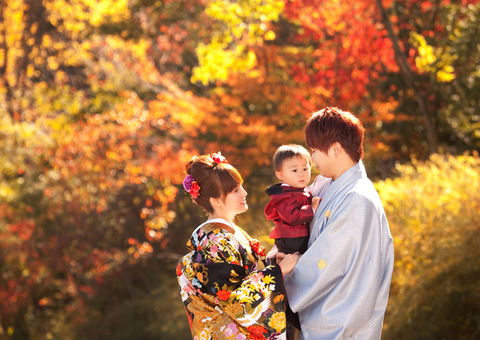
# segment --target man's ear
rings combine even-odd
[[[278,171],[276,171],[275,174],[277,178],[281,181],[283,181],[284,177],[282,172]]]
[[[341,144],[338,142],[334,142],[330,148],[332,151],[334,156],[337,156],[342,149],[343,149]]]

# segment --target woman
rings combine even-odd
[[[264,267],[265,249],[234,223],[235,216],[246,211],[248,207],[246,200],[247,193],[242,186],[243,180],[237,170],[227,162],[221,154],[215,154],[194,157],[185,167],[187,175],[184,181],[184,188],[192,197],[193,201],[205,210],[209,219],[195,230],[187,244],[191,251],[178,263],[177,274],[183,300],[189,320],[193,338],[205,340],[230,339],[286,339],[285,326],[285,292],[283,284],[283,276],[291,271],[298,259],[298,254],[289,254],[278,264]]]

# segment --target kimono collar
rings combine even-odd
[[[221,228],[232,234],[237,241],[245,248],[251,247],[252,251],[256,253],[261,256],[265,256],[265,250],[263,246],[258,241],[253,239],[247,234],[235,225],[221,218],[216,218],[208,220],[199,226],[197,229],[203,228],[204,232],[208,232],[212,230]]]
[[[345,183],[349,181],[352,176],[355,176],[366,177],[366,171],[362,161],[361,159],[359,162],[354,165],[338,177],[336,180],[332,182],[331,186],[334,187],[343,187]]]
[[[219,223],[224,224],[232,228],[234,228],[234,225],[233,225],[229,222],[226,220],[222,218],[213,218],[215,219],[210,219],[201,224],[199,227],[200,228],[205,225],[211,223]]]
[[[196,232],[203,228],[205,230],[204,231],[216,229],[223,229],[233,234],[237,233],[236,232],[236,226],[232,224],[226,220],[222,218],[213,218],[215,219],[210,219],[201,224],[195,231]],[[205,226],[209,226],[207,227],[205,229]]]
[[[358,178],[366,177],[366,171],[364,166],[362,160],[361,160],[353,166],[342,174],[334,181],[333,180],[325,193],[316,212],[321,212],[325,208],[327,204],[330,200],[336,194],[338,190],[342,188],[349,182]]]

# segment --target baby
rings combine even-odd
[[[274,239],[278,251],[288,254],[298,252],[302,254],[306,251],[308,245],[309,233],[309,222],[313,219],[314,213],[320,202],[321,198],[317,197],[312,197],[307,188],[310,181],[311,171],[311,160],[309,152],[303,147],[299,145],[292,144],[280,146],[274,154],[273,161],[276,177],[282,182],[269,187],[266,191],[270,198],[264,210],[266,218],[273,221],[275,225],[274,229],[270,232],[270,238]]]

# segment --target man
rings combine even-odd
[[[339,109],[328,107],[313,114],[305,126],[306,143],[312,150],[312,160],[320,174],[310,188],[313,195],[323,197],[310,226],[309,247],[285,281],[289,302],[292,310],[299,313],[303,340],[359,339],[363,340],[380,339],[385,311],[387,306],[390,283],[394,264],[393,243],[388,224],[380,199],[372,183],[367,177],[362,161],[364,129],[360,121],[352,114]]]

